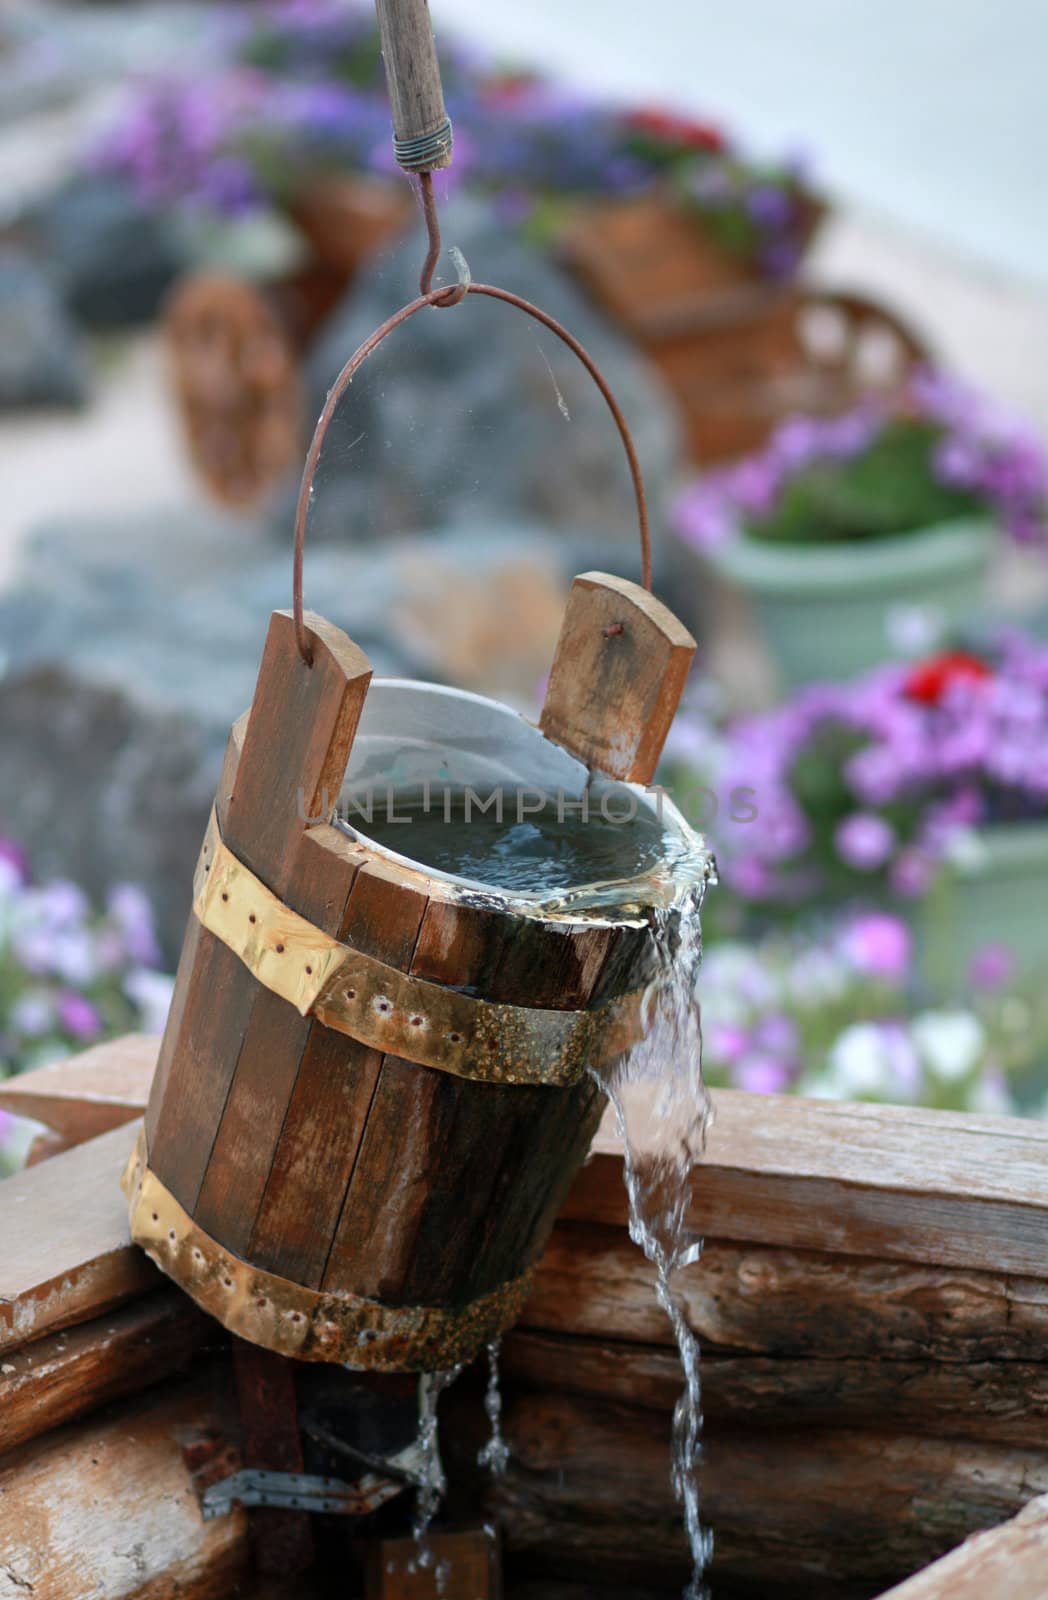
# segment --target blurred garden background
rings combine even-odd
[[[1034,0],[845,8],[823,0],[713,7],[667,1],[515,7],[432,0],[457,159],[437,180],[451,280],[461,268],[526,295],[564,322],[599,360],[635,429],[656,519],[656,592],[695,629],[700,657],[660,778],[717,850],[721,882],[708,901],[702,994],[707,1079],[740,1088],[1045,1116],[1048,1105],[1048,221],[1037,187],[1048,151],[1048,114],[1040,81],[1048,19]],[[198,851],[230,723],[248,704],[270,609],[289,604],[291,515],[308,430],[342,361],[416,287],[423,231],[412,187],[395,166],[376,26],[369,6],[338,0],[58,5],[8,0],[0,19],[0,1078],[131,1028],[162,1028]],[[353,385],[316,484],[305,593],[369,652],[377,672],[437,679],[537,708],[572,574],[593,566],[639,575],[629,485],[601,399],[553,341],[492,304],[416,318]],[[0,1112],[0,1162],[24,1160],[34,1129]]]

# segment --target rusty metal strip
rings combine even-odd
[[[386,1372],[443,1370],[472,1359],[482,1347],[516,1322],[531,1289],[531,1270],[459,1310],[428,1306],[388,1306],[355,1294],[317,1291],[253,1266],[223,1248],[193,1221],[148,1165],[145,1135],[141,1133],[124,1175],[132,1238],[200,1307],[235,1334],[276,1353],[302,1360],[344,1363],[357,1369]]]
[[[194,911],[203,926],[235,952],[261,984],[309,1016],[373,1049],[459,1076],[481,1081],[530,1085],[567,1085],[579,1081],[588,1067],[622,1052],[642,1035],[642,990],[590,1010],[572,1011],[523,1007],[487,1001],[408,974],[327,935],[286,906],[224,845],[213,813],[194,880]]]

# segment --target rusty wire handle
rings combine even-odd
[[[304,622],[303,575],[305,533],[316,470],[328,429],[340,401],[360,367],[390,333],[426,307],[451,307],[473,294],[499,300],[527,314],[550,330],[574,353],[600,390],[615,422],[626,454],[636,498],[640,541],[643,586],[650,591],[652,582],[649,516],[643,479],[632,435],[621,409],[600,368],[577,339],[548,313],[515,293],[496,286],[471,282],[430,288],[440,248],[435,206],[426,173],[422,187],[431,244],[422,273],[422,292],[415,300],[400,308],[367,338],[345,364],[329,392],[307,454],[296,510],[293,563],[293,613],[298,650],[308,666],[313,660]]]

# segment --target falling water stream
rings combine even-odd
[[[694,1170],[703,1153],[712,1110],[701,1072],[701,1023],[696,991],[701,955],[702,883],[687,890],[669,910],[659,913],[655,932],[660,966],[647,994],[648,1017],[645,1037],[605,1073],[593,1072],[611,1101],[624,1150],[624,1177],[628,1196],[630,1236],[655,1268],[657,1297],[670,1322],[679,1351],[685,1383],[674,1413],[672,1436],[672,1483],[682,1508],[693,1568],[685,1600],[706,1600],[704,1575],[712,1554],[712,1536],[702,1523],[699,1484],[702,1427],[700,1349],[672,1280],[677,1272],[699,1259],[703,1241],[689,1229],[688,1216]]]

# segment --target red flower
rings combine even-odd
[[[627,122],[636,131],[664,143],[718,154],[726,148],[726,141],[718,129],[709,123],[681,117],[655,108],[638,110],[630,114]]]
[[[930,706],[938,705],[949,688],[958,683],[974,684],[989,679],[993,670],[982,660],[966,651],[944,652],[919,664],[908,674],[904,682],[904,693],[909,698]]]

